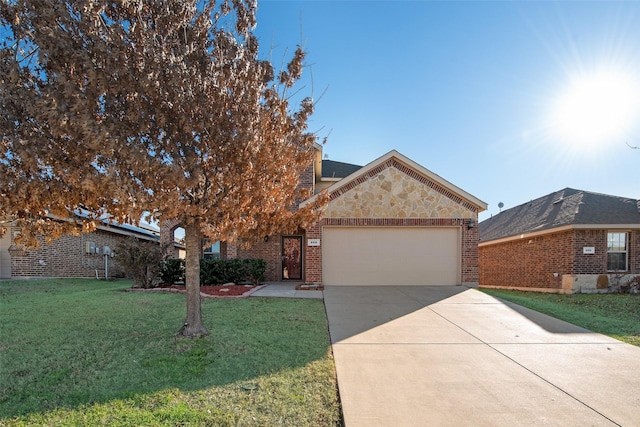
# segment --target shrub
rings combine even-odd
[[[258,284],[265,280],[266,261],[262,259],[222,259],[208,258],[200,260],[200,284],[203,286],[219,285],[227,283],[236,283],[249,282],[253,284]],[[166,259],[160,265],[160,270],[159,274],[162,282],[167,285],[171,285],[177,282],[184,282],[185,278],[185,261],[181,259]]]
[[[127,276],[133,279],[133,287],[146,288],[155,287],[158,283],[159,266],[162,260],[162,251],[159,245],[153,242],[143,241],[133,237],[129,237],[117,245],[115,252],[115,259],[122,268]]]
[[[244,261],[247,263],[247,279],[256,285],[264,281],[266,277],[265,275],[267,264],[265,260],[261,259],[248,259]]]
[[[233,283],[250,282],[254,284],[258,284],[265,279],[266,261],[259,259],[202,259],[200,266],[200,279],[201,285],[218,285],[226,283]]]
[[[166,259],[161,263],[160,268],[160,278],[162,282],[167,285],[172,285],[178,282],[184,282],[185,278],[185,263],[184,259]]]

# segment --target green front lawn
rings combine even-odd
[[[604,334],[633,345],[640,346],[640,295],[624,294],[572,294],[568,295],[489,289],[480,289],[486,293],[560,319],[595,332]]]
[[[285,425],[333,426],[342,424],[323,302],[315,300],[250,298],[246,299],[204,299],[202,308],[204,320],[212,335],[200,340],[178,339],[175,335],[185,316],[184,295],[122,291],[130,286],[130,282],[107,282],[81,279],[0,282],[0,425],[143,425],[190,426]]]

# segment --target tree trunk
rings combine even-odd
[[[193,219],[192,222],[185,224],[185,239],[186,253],[185,274],[186,296],[187,310],[185,323],[178,333],[178,335],[194,338],[200,337],[209,333],[202,323],[200,287],[200,256],[202,244],[201,232],[199,227],[200,223],[198,219]]]

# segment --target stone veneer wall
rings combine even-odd
[[[343,191],[338,190],[333,196],[325,212],[325,217],[334,218],[344,217],[359,218],[477,218],[477,213],[474,207],[461,204],[461,200],[448,192],[424,179],[420,180],[399,169],[397,164],[391,162],[388,167],[358,185]]]
[[[394,159],[390,159],[350,182],[346,183],[332,193],[322,220],[306,230],[306,239],[322,239],[322,226],[326,225],[403,227],[407,226],[448,227],[456,226],[461,228],[461,281],[467,284],[478,284],[478,240],[477,227],[469,228],[470,219],[477,225],[477,208],[443,187]],[[322,283],[322,254],[321,247],[306,247],[305,265],[306,281],[312,283]]]

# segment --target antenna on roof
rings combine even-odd
[[[503,202],[499,202],[498,205],[498,206],[500,210],[501,213],[501,209],[504,207],[504,203]]]

